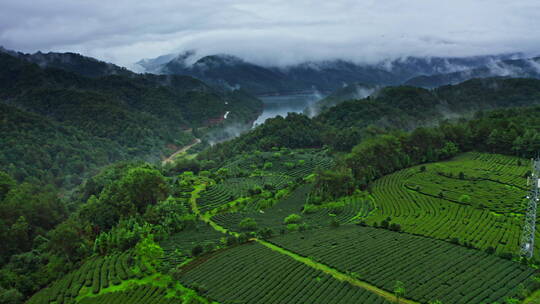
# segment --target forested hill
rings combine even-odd
[[[362,140],[385,131],[395,129],[411,130],[421,126],[434,125],[446,119],[473,117],[474,112],[500,108],[527,106],[540,104],[540,80],[532,79],[514,79],[490,78],[488,79],[476,79],[452,86],[446,86],[433,90],[405,86],[384,88],[373,96],[363,99],[347,101],[329,109],[313,119],[297,114],[267,120],[265,124],[258,127],[253,131],[231,141],[216,146],[204,153],[199,157],[222,160],[241,152],[259,149],[268,151],[274,147],[305,148],[328,146],[338,151],[348,151]]]
[[[484,66],[490,62],[497,62],[519,54],[480,56],[458,58],[454,57],[409,57],[392,60],[388,59],[374,64],[363,64],[341,59],[303,62],[287,66],[264,66],[248,62],[242,59],[231,55],[219,54],[201,57],[194,51],[190,51],[177,55],[167,55],[152,59],[141,60],[137,63],[147,71],[156,73],[190,75],[212,84],[235,87],[239,86],[254,94],[287,94],[292,92],[317,90],[322,91],[332,91],[342,88],[344,84],[362,83],[375,86],[398,85],[415,76],[447,73]]]
[[[100,77],[110,75],[114,75],[135,76],[136,74],[122,67],[95,59],[95,58],[83,56],[79,54],[67,52],[68,53],[61,53],[51,52],[47,53],[37,52],[33,54],[28,54],[7,50],[0,47],[0,53],[5,53],[10,55],[38,65],[43,68],[57,68],[77,73],[84,76],[93,77]]]
[[[360,83],[354,83],[345,86],[334,91],[330,94],[324,98],[318,101],[309,108],[309,114],[316,115],[325,110],[336,105],[345,101],[350,100],[362,99],[367,97],[375,93],[380,87],[373,85],[368,85]]]
[[[167,146],[182,146],[190,143],[194,139],[185,129],[209,125],[212,121],[221,121],[226,111],[233,111],[228,119],[243,122],[255,120],[262,108],[262,103],[257,99],[240,91],[221,91],[210,87],[198,80],[187,76],[118,75],[90,78],[65,70],[53,68],[44,68],[4,52],[0,54],[0,100],[2,104],[2,144],[0,148],[0,166],[20,180],[32,177],[49,182],[55,181],[58,186],[67,186],[82,173],[97,166],[121,159],[132,158],[156,159],[169,152]],[[38,144],[42,138],[52,138],[55,144]],[[27,126],[28,119],[33,121],[31,129]],[[47,125],[47,128],[35,128],[36,125]]]
[[[380,127],[410,130],[420,125],[432,124],[444,119],[465,116],[469,116],[478,111],[499,108],[534,105],[540,103],[540,80],[532,79],[515,79],[489,78],[487,79],[475,79],[451,86],[445,86],[432,90],[406,86],[384,88],[373,96],[363,99],[347,101],[322,113],[317,119],[323,123],[341,129],[355,127],[363,128],[371,124]]]

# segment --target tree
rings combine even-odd
[[[22,251],[26,251],[30,249],[30,226],[28,222],[24,216],[20,216],[15,223],[11,226],[10,230],[11,238],[15,243],[15,247],[20,249]]]
[[[330,216],[331,218],[330,225],[331,227],[335,227],[336,228],[340,226],[340,223],[335,214],[331,214]]]
[[[392,223],[391,225],[390,223],[389,229],[392,231],[399,232],[401,231],[401,227],[400,225],[396,223]]]
[[[398,280],[398,281],[395,282],[394,289],[394,293],[396,297],[397,303],[399,303],[401,298],[403,297],[406,291],[405,288],[404,283]]]
[[[456,155],[459,151],[459,149],[455,143],[449,141],[445,143],[444,147],[439,150],[439,155],[440,159],[446,159]]]
[[[248,230],[253,231],[257,229],[257,225],[256,221],[252,218],[248,218],[250,217],[242,219],[242,220],[239,224],[240,228],[244,230]]]
[[[299,223],[302,219],[300,215],[295,214],[291,214],[284,219],[284,224],[290,224]]]
[[[352,194],[355,188],[355,184],[351,169],[349,168],[340,167],[333,170],[328,170],[317,172],[314,189],[317,189],[316,194],[320,196],[324,200],[330,200],[338,198],[344,196]]]
[[[48,244],[51,251],[63,257],[69,261],[76,260],[88,254],[92,249],[90,241],[83,237],[83,229],[80,222],[75,218],[71,218],[57,226],[54,230],[50,231],[47,235],[49,242]]]
[[[163,258],[164,253],[163,249],[154,241],[154,237],[152,234],[148,234],[148,235],[138,242],[135,248],[135,253],[142,263],[144,263],[152,268],[159,266],[162,256]]]
[[[197,244],[197,245],[193,247],[191,252],[192,256],[196,257],[200,255],[204,252],[204,248],[201,244]]]
[[[459,201],[460,201],[464,203],[470,203],[471,201],[471,197],[469,196],[470,195],[464,194],[459,197]]]
[[[0,303],[5,304],[18,304],[22,303],[23,299],[23,296],[18,290],[14,289],[4,289],[0,287]]]
[[[157,169],[141,168],[135,168],[128,171],[128,173],[119,181],[118,190],[122,195],[124,199],[133,203],[140,213],[145,210],[147,205],[153,205],[167,197],[168,187],[163,175]]]
[[[0,202],[3,200],[6,195],[12,188],[16,186],[16,182],[11,176],[6,173],[2,171],[0,171]]]

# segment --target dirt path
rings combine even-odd
[[[254,239],[259,243],[274,251],[290,257],[310,267],[321,271],[332,276],[336,279],[341,281],[345,281],[353,285],[364,289],[376,294],[381,297],[382,297],[391,302],[406,304],[418,304],[418,302],[402,298],[399,299],[399,302],[394,294],[363,281],[362,281],[331,267],[321,263],[314,261],[310,258],[304,257],[286,249],[264,240]]]
[[[341,281],[345,281],[355,286],[362,288],[378,295],[391,302],[403,304],[417,304],[419,303],[408,299],[400,298],[398,301],[394,294],[385,290],[379,288],[366,282],[360,280],[338,270],[324,264],[317,262],[281,247],[267,241],[256,238],[249,239],[259,243],[274,251],[287,256],[308,266],[330,275],[336,279]],[[206,189],[207,184],[202,184],[195,187],[190,199],[191,208],[194,213],[198,215],[201,220],[209,224],[217,231],[224,233],[229,233],[238,236],[238,233],[230,231],[223,227],[212,221],[208,214],[202,214],[198,208],[197,203],[197,199],[202,191]]]
[[[161,162],[163,163],[161,164],[165,164],[173,161],[176,156],[180,154],[185,152],[194,146],[200,143],[202,141],[198,138],[195,138],[195,141],[191,144],[187,146],[185,146],[175,152],[167,158]]]

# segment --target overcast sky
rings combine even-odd
[[[540,55],[540,0],[482,0],[453,0],[449,1],[427,0],[334,0],[330,1],[282,0],[146,0],[0,0],[0,44],[7,48],[25,52],[46,51],[72,51],[128,67],[140,59],[195,49],[201,54],[228,53],[262,64],[289,64],[301,61],[340,58],[364,62],[409,55],[458,56],[521,52],[531,55]]]

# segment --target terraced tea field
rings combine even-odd
[[[210,186],[207,190],[203,192],[197,202],[201,212],[205,212],[221,206],[238,198],[248,196],[249,190],[257,188],[263,188],[268,185],[274,189],[281,189],[287,186],[291,179],[286,176],[271,175],[269,176],[258,176],[239,178],[232,178],[224,180],[222,183]]]
[[[134,279],[140,279],[150,274],[150,270],[145,267],[144,264],[136,263],[129,251],[123,253],[105,257],[96,257],[84,263],[82,267],[75,271],[65,276],[51,286],[42,290],[32,297],[27,303],[31,304],[36,303],[49,303],[53,302],[58,304],[67,303],[73,303],[75,298],[82,294],[97,294],[104,289],[121,284],[123,280]]]
[[[179,275],[179,279],[181,283],[204,291],[204,295],[210,299],[223,303],[291,303],[361,303],[365,304],[378,303],[391,303],[374,293],[348,283],[336,280],[331,276],[256,243],[237,246],[233,248],[215,253],[184,267]]]
[[[209,246],[216,247],[220,244],[221,239],[225,236],[208,225],[202,222],[197,222],[196,227],[190,227],[172,235],[167,239],[161,242],[160,244],[164,251],[164,260],[168,262],[171,265],[175,265],[181,263],[187,257],[191,255],[192,249],[198,245],[205,247]]]
[[[167,293],[167,289],[165,288],[149,285],[140,285],[131,289],[108,293],[94,297],[88,297],[83,299],[78,303],[83,304],[117,304],[136,303],[159,304],[171,304],[179,302],[178,298],[166,297]]]
[[[285,230],[287,226],[284,222],[285,218],[292,214],[298,214],[301,218],[298,224],[305,224],[312,228],[329,226],[334,216],[336,221],[343,224],[352,222],[357,217],[368,214],[371,210],[371,205],[366,202],[362,199],[355,197],[351,197],[343,199],[343,206],[339,208],[334,208],[328,209],[322,208],[311,213],[305,213],[303,210],[307,197],[313,186],[310,184],[306,184],[300,186],[287,196],[273,206],[262,210],[254,210],[250,208],[241,211],[235,212],[220,213],[212,217],[212,220],[221,226],[233,231],[243,231],[239,224],[243,219],[248,218],[254,219],[259,228],[270,228],[276,233],[280,231]]]
[[[525,205],[527,161],[512,157],[468,152],[448,161],[413,167],[385,176],[374,182],[368,192],[356,191],[354,195],[315,205],[306,204],[314,184],[282,170],[302,168],[275,162],[259,175],[226,179],[214,185],[207,177],[194,187],[178,188],[197,221],[195,226],[172,235],[160,243],[165,254],[157,274],[136,261],[129,252],[90,259],[80,268],[33,296],[28,303],[66,304],[137,303],[228,303],[417,303],[472,304],[513,303],[540,287],[540,270],[509,259],[518,252]],[[225,246],[223,228],[235,232],[272,230],[272,237],[265,236],[265,240],[254,238],[243,244]],[[398,302],[394,292],[398,281],[404,284],[405,292]],[[285,158],[287,154],[267,153],[264,158]],[[182,299],[184,291],[198,296],[188,300]],[[236,164],[240,171],[247,159],[238,159]],[[248,228],[240,223],[249,218],[253,225]],[[227,204],[241,197],[250,197],[233,204]],[[262,192],[252,191],[257,187],[268,189]],[[278,196],[274,190],[287,187]],[[167,280],[157,283],[153,281],[166,276]],[[196,247],[204,248],[197,253],[191,251]]]
[[[382,289],[392,291],[397,280],[406,283],[406,296],[421,303],[438,300],[445,304],[456,303],[504,303],[505,298],[516,296],[521,290],[521,286],[531,288],[534,284],[532,277],[539,274],[535,269],[473,249],[469,249],[442,241],[407,234],[397,233],[383,229],[349,226],[337,228],[327,228],[299,233],[288,234],[270,239],[272,243],[335,268],[343,272],[347,272]]]
[[[219,214],[212,217],[212,221],[230,230],[237,231],[241,231],[242,229],[239,225],[242,219],[249,217],[255,219],[259,227],[268,227],[278,231],[282,228],[284,228],[283,222],[286,217],[293,213],[301,213],[304,204],[308,194],[311,191],[312,185],[307,184],[299,187],[282,200],[275,205],[262,211],[232,212]]]
[[[375,225],[390,217],[392,222],[400,224],[403,231],[450,241],[458,241],[462,244],[468,244],[481,249],[494,248],[497,253],[517,253],[518,249],[524,210],[523,198],[526,194],[526,180],[524,176],[528,169],[528,162],[517,158],[507,156],[473,153],[467,153],[449,161],[418,166],[399,171],[375,181],[372,188],[372,196],[376,205],[376,209],[367,221],[371,225]]]

